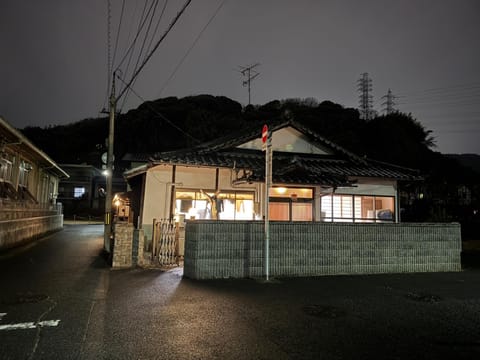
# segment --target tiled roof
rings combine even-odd
[[[291,120],[285,121],[277,121],[268,125],[270,133],[285,127],[293,127],[305,135],[311,143],[323,148],[329,149],[337,154],[337,156],[351,158],[356,160],[362,162],[362,158],[352,153],[340,146],[326,139],[298,122]],[[196,146],[193,150],[198,153],[209,153],[222,150],[233,149],[242,144],[260,137],[260,129],[256,127],[254,128],[249,128],[239,133],[231,134],[219,139]],[[155,153],[152,158],[156,158],[161,154],[188,152],[193,151],[191,149],[164,153]]]
[[[312,155],[274,152],[272,165],[273,181],[279,183],[323,184],[339,186],[348,185],[348,177],[372,177],[391,178],[399,180],[414,180],[419,178],[418,171],[376,162],[364,159],[360,162],[349,159],[341,159],[326,155]],[[247,169],[252,171],[250,177],[244,180],[255,181],[263,181],[265,172],[265,155],[263,151],[242,149],[231,149],[226,151],[170,153],[158,154],[151,164],[172,164],[192,166],[200,166],[219,167],[235,169]]]
[[[53,173],[60,178],[68,178],[69,176],[60,166],[45,153],[37,147],[18,130],[16,129],[0,116],[0,147],[4,146],[10,148],[14,151],[23,155],[29,159],[37,161],[43,166],[43,168],[49,172]]]
[[[418,171],[389,164],[379,162],[357,156],[318,135],[306,128],[292,121],[279,123],[268,126],[272,132],[286,126],[292,126],[307,136],[312,143],[329,149],[336,155],[323,155],[281,152],[273,152],[272,175],[274,183],[311,184],[333,186],[346,186],[351,185],[351,177],[376,177],[403,180],[417,180],[421,178]],[[242,180],[254,182],[264,180],[265,172],[265,153],[259,150],[237,148],[237,146],[259,137],[259,131],[256,129],[247,131],[212,142],[198,146],[192,149],[159,153],[153,154],[150,158],[150,166],[162,164],[171,164],[191,166],[202,166],[228,168],[238,170],[247,170],[242,173],[249,175]]]

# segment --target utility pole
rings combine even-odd
[[[256,67],[260,65],[259,63],[257,63],[247,66],[239,66],[240,72],[247,79],[242,82],[242,86],[247,86],[248,88],[248,105],[252,104],[251,103],[251,83],[256,77],[260,75],[260,73],[254,69]]]
[[[115,95],[115,83],[116,71],[119,70],[120,64],[112,75],[112,86],[109,101],[109,128],[108,143],[106,184],[105,206],[104,233],[104,250],[110,253],[112,246],[111,242],[112,228],[112,201],[113,197],[112,191],[114,163],[114,128],[116,109],[116,105],[118,101],[131,86],[139,74],[158,48],[161,43],[172,29],[191,2],[193,0],[186,0],[184,5],[174,18],[163,34],[156,43],[153,48],[140,65],[134,72],[128,83],[125,83],[125,87],[120,91],[118,96]],[[110,2],[108,2],[109,9],[108,9],[110,17]],[[109,73],[111,68],[109,59]],[[111,36],[109,32],[107,36]]]
[[[114,130],[116,106],[117,100],[115,94],[115,72],[112,77],[112,86],[109,101],[109,126],[108,143],[107,158],[106,181],[105,209],[104,228],[104,249],[107,253],[111,253],[111,243],[112,221],[112,190],[114,162],[113,156],[114,142]]]
[[[382,99],[386,99],[386,100],[383,104],[382,102],[382,106],[385,106],[384,110],[387,116],[395,112],[394,106],[396,105],[394,101],[395,97],[392,93],[390,89],[389,88],[387,95],[383,96]]]
[[[372,79],[368,77],[368,73],[363,73],[361,77],[358,81],[358,91],[360,92],[359,99],[360,106],[359,108],[360,114],[360,118],[366,120],[370,120],[374,117],[373,104],[373,98],[371,93],[372,91]]]

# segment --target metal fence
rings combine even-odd
[[[177,227],[174,220],[166,219],[156,220],[158,219],[153,219],[152,248],[152,260],[158,261],[159,265],[179,265]]]

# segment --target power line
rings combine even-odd
[[[148,18],[150,18],[149,23],[145,31],[145,35],[140,49],[138,52],[137,60],[136,60],[134,68],[132,72],[133,74],[137,69],[145,46],[146,40],[148,37],[153,19],[155,15],[156,9],[158,5],[158,0],[154,0],[151,4],[146,14],[145,15],[145,10],[147,6],[148,1],[145,2],[144,10],[142,14],[141,21],[141,27],[139,27],[137,34],[139,36]],[[127,100],[128,96],[128,89],[127,91],[121,105],[120,111],[122,110]],[[128,71],[128,67],[130,66],[130,62],[134,53],[134,50],[132,50],[129,61],[127,67],[126,74]],[[136,36],[135,40],[138,38]],[[152,10],[153,7],[153,12]]]
[[[465,129],[463,130],[435,130],[434,133],[440,133],[445,134],[445,133],[449,134],[453,134],[458,133],[458,134],[465,133],[480,133],[480,129]]]
[[[123,89],[117,97],[117,101],[125,93],[126,89],[130,87],[130,86],[141,71],[154,53],[156,51],[160,44],[171,30],[191,2],[191,0],[187,0],[180,11],[177,14],[167,29],[157,42],[152,50],[132,76],[130,80]]]
[[[156,37],[158,30],[160,24],[167,6],[168,2],[168,0],[165,0],[163,7],[158,20],[151,38],[150,39],[149,44],[148,44],[146,53],[148,53],[149,52],[154,39]]]
[[[443,87],[431,88],[409,92],[401,92],[397,95],[399,96],[403,96],[407,95],[408,96],[418,94],[445,92],[445,91],[458,90],[462,91],[463,90],[476,89],[480,88],[480,82],[472,82],[470,83],[460,84],[449,86]]]
[[[201,141],[196,138],[188,133],[184,130],[179,127],[166,117],[155,109],[153,106],[142,97],[129,85],[119,76],[117,75],[115,76],[127,87],[129,87],[130,91],[136,96],[157,115],[173,127],[197,143],[201,143]]]
[[[187,51],[176,66],[175,68],[171,74],[163,85],[159,93],[159,97],[161,95],[169,83],[175,75],[188,56],[195,46],[205,31],[216,16],[223,6],[226,1],[227,0],[222,0],[220,4],[215,11],[208,21],[204,26],[195,39]]]
[[[139,56],[136,63],[135,68],[136,69],[141,57],[141,53],[142,54],[145,47],[146,41],[147,39],[152,25],[153,19],[155,15],[159,0],[156,0],[155,3],[152,2],[152,6],[155,4],[153,8],[153,11],[148,24],[142,44],[139,54]]]
[[[122,5],[119,22],[117,29],[117,33],[116,38],[114,50],[112,62],[112,69],[115,62],[118,46],[118,44],[120,36],[120,32],[122,24],[124,11],[125,5],[125,0],[123,0]],[[110,82],[109,84],[109,89],[110,87]]]
[[[149,14],[151,10],[154,3],[152,3],[149,8],[147,14],[146,11],[148,3],[148,0],[145,0],[144,6],[140,17],[138,25],[137,32],[131,45],[128,50],[129,54],[128,61],[124,72],[126,76],[129,72],[130,65],[133,57],[138,39],[146,23]],[[123,99],[122,104],[120,107],[120,112],[122,111],[128,97],[128,88],[127,93]],[[135,72],[136,68],[134,68],[132,72],[133,73]],[[140,57],[141,53],[137,56]]]
[[[438,100],[440,99],[442,100],[471,98],[476,99],[480,99],[480,90],[473,90],[466,92],[455,92],[439,94],[413,95],[400,95],[396,97],[403,100],[420,101]]]
[[[140,35],[142,29],[145,24],[146,20],[146,17],[144,20],[145,11],[147,7],[147,1],[146,1],[141,14],[136,34],[132,42],[125,53],[116,69],[119,69],[128,56],[130,58],[129,62],[130,62],[134,48],[135,48],[137,39]],[[128,63],[127,66],[127,70],[129,66],[129,64]],[[127,71],[126,69],[125,74]]]
[[[421,107],[423,105],[436,105],[436,104],[444,106],[469,106],[480,105],[480,101],[474,102],[469,101],[471,100],[465,99],[467,100],[453,101],[447,102],[439,100],[439,101],[407,102],[403,102],[396,104],[399,105],[412,105],[415,107],[416,105]]]
[[[111,88],[110,87],[111,79],[112,64],[111,57],[111,4],[110,0],[107,0],[107,70],[108,74],[107,79],[107,89]]]
[[[99,112],[102,113],[106,111],[106,104],[108,100],[109,93],[111,80],[111,70],[112,68],[110,52],[111,48],[111,35],[110,31],[111,25],[111,5],[110,0],[107,0],[107,86],[105,95],[102,110]]]

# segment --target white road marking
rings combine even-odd
[[[4,316],[8,314],[6,313],[0,313],[0,322]]]
[[[60,320],[45,320],[47,321],[42,321],[37,323],[33,322],[28,322],[13,324],[0,325],[0,331],[3,330],[8,330],[29,329],[34,329],[38,327],[55,327],[59,325]]]

